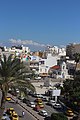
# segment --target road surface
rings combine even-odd
[[[7,101],[5,105],[5,108],[8,108],[13,107],[17,113],[19,117],[19,120],[37,120],[33,117],[35,116],[33,116],[28,112],[17,104],[16,104],[13,102],[9,102]],[[20,117],[22,116],[22,111],[26,112],[25,113],[24,118]]]

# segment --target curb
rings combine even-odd
[[[19,103],[18,104],[26,110],[38,120],[41,120],[39,119],[35,116],[35,115],[22,105]]]

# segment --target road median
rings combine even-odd
[[[44,118],[42,116],[38,115],[38,113],[36,111],[32,110],[33,109],[29,107],[24,103],[19,100],[14,96],[11,95],[11,94],[7,94],[11,97],[11,99],[14,101],[18,100],[18,105],[19,105],[23,108],[33,116],[34,116],[36,120],[44,120]]]

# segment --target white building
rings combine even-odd
[[[23,46],[20,46],[16,47],[18,46],[13,46],[7,50],[10,52],[23,53],[21,52],[25,53],[29,53],[30,51],[29,47],[26,47],[22,45]]]
[[[58,46],[54,46],[52,47],[48,47],[48,51],[53,54],[56,54],[60,56],[66,56],[66,48],[61,47],[63,48],[59,48]]]
[[[59,54],[59,56],[66,56],[66,49],[64,48],[59,48],[59,52],[58,50]]]
[[[59,64],[61,65],[56,65],[51,67],[49,71],[50,72],[52,77],[56,79],[60,79],[58,78],[62,79],[65,79],[69,77],[68,74],[68,70],[65,62],[63,61]]]
[[[48,72],[51,66],[52,68],[53,65],[57,65],[57,62],[58,56],[53,56],[50,54],[48,54],[47,59],[41,59],[39,62],[39,74],[42,76],[47,76],[48,74]]]

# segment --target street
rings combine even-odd
[[[44,120],[44,117],[43,117],[38,114],[39,113],[35,111],[30,107],[28,106],[24,103],[19,100],[18,99],[19,102],[19,104],[14,104],[14,102],[15,101],[11,100],[11,102],[6,101],[5,108],[8,108],[13,107],[19,116],[19,120],[35,120],[39,119],[40,120]],[[44,103],[44,108],[42,109],[46,110],[46,111],[48,114],[48,116],[51,116],[52,112],[53,113],[63,112],[63,108],[62,108],[59,110],[55,109],[52,107],[48,105],[46,105],[46,102],[42,102]],[[37,97],[33,97],[29,95],[28,98],[30,101],[34,101],[36,98]],[[11,98],[15,100],[17,99],[16,97],[9,94],[10,97],[11,95]],[[22,118],[22,110],[23,112],[24,110],[25,114],[24,118]],[[0,93],[0,98],[1,96],[1,91]],[[39,90],[38,86],[36,86],[38,89]],[[44,90],[45,89],[41,90],[44,91]],[[37,85],[39,85],[38,83]],[[55,82],[54,83],[55,85]]]
[[[33,117],[35,116],[33,116],[28,112],[17,104],[16,104],[13,102],[9,102],[7,101],[5,105],[5,109],[13,107],[17,114],[18,114],[19,118],[19,120],[37,120]],[[22,118],[22,111],[26,112],[25,113],[24,118]]]
[[[61,111],[63,110],[61,110],[59,111],[55,109],[48,105],[46,105],[46,102],[42,102],[44,103],[44,108],[42,109],[46,110],[49,116],[53,113],[57,113]],[[37,98],[35,98],[31,96],[28,97],[30,101],[33,101]]]
[[[16,111],[19,116],[19,120],[36,120],[36,118],[25,109],[19,105],[20,104],[15,104],[13,100],[9,101],[11,102],[6,101],[5,108],[5,109],[13,107],[15,111]],[[22,116],[22,111],[26,112],[25,113],[25,114],[24,118],[20,117]],[[0,93],[0,99],[1,97],[1,91]],[[25,104],[25,108],[27,107]],[[36,111],[35,113],[37,114]],[[1,102],[1,98],[0,100]],[[42,118],[41,120],[43,120]],[[15,97],[14,96],[14,98],[15,98]]]

